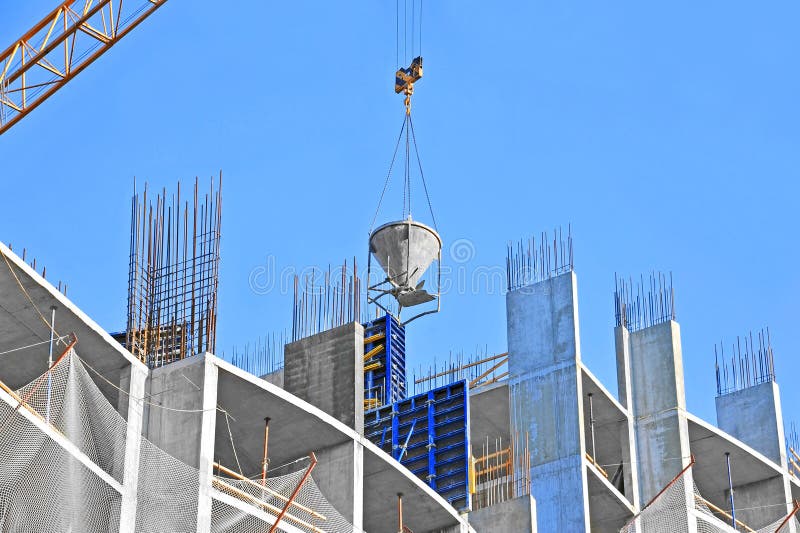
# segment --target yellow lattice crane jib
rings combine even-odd
[[[60,4],[49,14],[0,54],[0,136],[109,49],[168,0],[60,0]]]
[[[421,79],[423,75],[422,60],[422,56],[415,57],[408,68],[401,68],[396,71],[395,86],[395,91],[398,95],[401,92],[405,94],[405,99],[406,115],[410,114],[411,106],[411,101],[410,99],[414,89],[414,83]]]

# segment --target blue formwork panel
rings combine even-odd
[[[365,436],[429,485],[460,511],[470,510],[471,498],[469,491],[469,409],[467,381],[462,380],[374,410],[365,415]]]
[[[364,335],[366,339],[382,333],[382,337],[372,342],[365,344],[365,354],[376,348],[383,346],[381,350],[365,362],[365,368],[378,362],[378,368],[371,370],[365,371],[364,380],[365,400],[377,400],[377,406],[384,406],[402,400],[406,398],[405,333],[405,329],[390,313],[384,316],[364,324]]]

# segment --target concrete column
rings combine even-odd
[[[717,425],[722,430],[761,453],[784,469],[788,468],[785,444],[785,439],[779,388],[776,382],[766,382],[720,396],[716,398]]]
[[[686,414],[685,388],[679,323],[668,321],[628,334],[628,348],[630,359],[630,390],[629,399],[634,420],[639,476],[640,503],[645,506],[653,498],[691,462],[690,444]],[[694,507],[693,479],[689,471],[684,479],[687,507]],[[696,531],[696,521],[688,514],[688,531]]]
[[[198,500],[197,533],[210,533],[211,529],[212,502],[211,491],[212,486],[214,453],[217,397],[218,383],[218,367],[207,358],[203,356],[202,410],[199,449],[199,485]]]
[[[751,447],[777,464],[786,473],[788,466],[779,385],[775,382],[766,382],[720,396],[716,398],[717,424],[720,429]],[[788,475],[779,476],[768,480],[741,486],[735,484],[735,463],[734,466],[734,491],[737,508],[744,509],[736,515],[745,523],[752,526],[759,527],[773,522],[792,509],[791,483]],[[787,509],[775,507],[774,503],[782,500],[787,502]],[[745,509],[757,509],[752,512]]]
[[[127,424],[123,480],[121,508],[120,513],[120,533],[134,533],[136,522],[138,479],[143,420],[145,387],[148,373],[147,368],[139,365],[130,365],[128,395],[120,394],[120,402],[124,400],[127,405]]]
[[[203,386],[206,372],[205,356],[195,356],[152,370],[148,382],[148,392],[150,399],[156,406],[146,408],[145,419],[146,437],[149,441],[177,459],[195,468],[199,467],[199,446],[203,417],[199,412],[203,407],[205,391]],[[165,405],[170,409],[159,409],[158,405]]]
[[[626,428],[620,435],[624,473],[625,494],[634,506],[635,509],[639,509],[642,503],[640,499],[638,465],[636,450],[635,427],[633,416],[628,416]],[[633,401],[632,392],[629,331],[624,327],[615,327],[615,342],[617,362],[618,390],[618,398],[621,404],[630,412]]]
[[[507,293],[507,316],[512,423],[516,432],[529,432],[532,494],[536,501],[538,526],[540,531],[590,531],[587,478],[584,464],[585,442],[580,371],[580,350],[576,276],[572,271]]]
[[[300,340],[286,345],[285,350],[284,379],[284,389],[317,407],[363,434],[364,416],[364,377],[363,366],[364,344],[364,330],[360,323],[353,322]]]
[[[362,443],[351,441],[343,444],[316,452],[318,463],[312,474],[314,480],[331,505],[346,519],[353,524],[354,532],[358,533],[363,530],[363,503],[364,499],[363,484],[363,472],[364,450]]]

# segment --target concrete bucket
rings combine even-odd
[[[441,239],[436,231],[424,224],[414,221],[410,217],[406,220],[387,223],[379,227],[371,233],[369,241],[370,252],[379,263],[387,276],[388,280],[395,289],[392,293],[403,307],[407,307],[431,301],[436,298],[423,290],[419,281],[434,260],[439,257],[442,246]]]

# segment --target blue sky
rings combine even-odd
[[[475,257],[460,265],[468,275],[481,267],[503,266],[506,243],[570,222],[573,227],[584,361],[614,391],[613,273],[637,276],[655,269],[673,272],[691,411],[714,421],[713,343],[769,325],[787,420],[796,419],[800,393],[790,385],[800,369],[796,358],[798,282],[798,163],[800,75],[797,68],[799,5],[795,2],[485,2],[425,1],[423,27],[424,76],[414,96],[415,125],[423,164],[445,250],[463,238],[472,244]],[[395,2],[221,2],[172,0],[118,45],[0,139],[4,207],[0,213],[0,240],[26,248],[48,267],[48,278],[67,281],[72,299],[110,331],[124,328],[130,196],[134,176],[156,188],[224,171],[224,197],[219,336],[220,350],[290,326],[292,296],[275,291],[259,295],[248,286],[250,273],[273,257],[278,269],[334,264],[353,256],[366,263],[366,238],[402,117],[402,98],[394,94]],[[410,363],[415,366],[478,346],[501,352],[506,346],[504,294],[497,290],[446,294],[441,313],[409,325]],[[0,40],[10,42],[55,6],[53,1],[4,2],[0,10]],[[398,190],[385,199],[387,217],[402,207]]]

